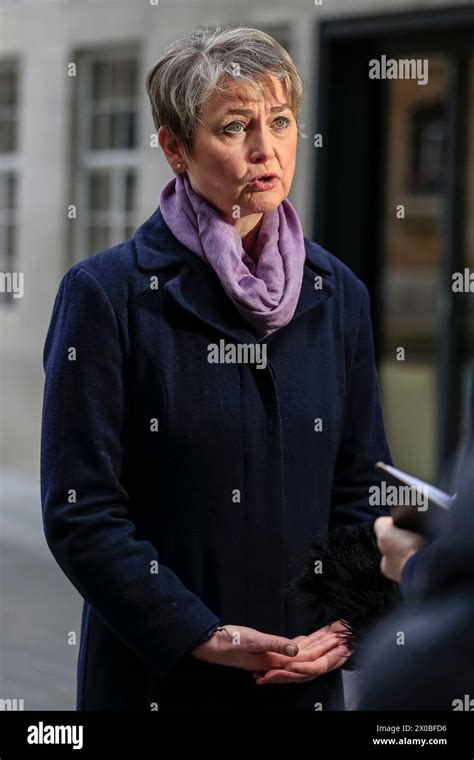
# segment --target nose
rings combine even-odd
[[[263,126],[264,127],[255,128],[249,138],[249,156],[251,163],[261,163],[268,162],[274,155],[274,150],[272,141],[272,137],[267,127]]]

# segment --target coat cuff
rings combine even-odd
[[[400,579],[400,590],[403,597],[406,598],[416,595],[417,589],[417,583],[420,579],[420,560],[423,564],[423,550],[419,550],[408,558],[404,564]]]
[[[172,620],[167,620],[167,627],[169,627],[170,635],[165,641],[160,641],[159,650],[160,650],[158,666],[159,675],[166,677],[174,670],[180,660],[187,656],[191,656],[192,652],[209,634],[209,638],[217,627],[222,624],[220,619],[203,605],[196,597],[196,609],[186,617],[185,621],[181,618],[176,620],[174,625]]]
[[[194,649],[207,641],[212,638],[212,637],[216,631],[220,626],[220,622],[215,624],[203,635],[195,643],[191,649],[189,653],[190,655],[194,650]]]

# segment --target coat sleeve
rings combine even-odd
[[[388,513],[386,508],[371,504],[369,488],[374,485],[379,485],[383,478],[375,468],[375,463],[380,460],[392,465],[391,457],[385,431],[375,359],[370,311],[370,298],[366,287],[361,282],[362,292],[362,299],[358,323],[349,337],[350,348],[346,397],[345,417],[333,480],[331,522],[331,527],[343,524],[352,524],[367,520],[371,520]]]
[[[417,596],[425,581],[427,552],[432,551],[433,546],[430,545],[418,551],[410,557],[404,564],[401,575],[400,582],[400,589],[404,598],[408,598]]]
[[[126,361],[126,321],[116,314],[100,282],[86,268],[75,265],[62,278],[56,297],[44,347],[43,359],[45,375],[41,437],[41,496],[45,537],[52,554],[70,581],[108,627],[160,677],[169,673],[181,657],[189,653],[208,630],[222,621],[193,593],[187,589],[171,569],[161,564],[155,546],[147,540],[137,540],[123,477],[126,460],[127,412]]]

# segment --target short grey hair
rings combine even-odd
[[[194,138],[206,100],[214,91],[225,92],[226,79],[237,79],[244,92],[254,95],[256,91],[265,99],[265,86],[271,76],[276,76],[282,81],[288,103],[297,121],[303,98],[303,85],[299,74],[288,52],[270,35],[254,28],[244,27],[224,28],[220,26],[198,28],[172,44],[148,72],[146,79],[146,89],[151,105],[153,120],[157,131],[162,126],[166,126],[186,152],[191,155]]]

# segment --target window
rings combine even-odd
[[[15,61],[2,61],[0,65],[0,272],[13,272],[15,259],[15,215],[17,203],[18,147],[18,68]],[[12,293],[0,291],[0,303],[11,305],[15,300]]]
[[[79,260],[130,238],[135,229],[134,219],[138,157],[137,147],[138,143],[137,130],[139,84],[138,79],[138,60],[133,52],[121,50],[95,54],[88,53],[78,57],[78,67],[75,117],[76,131],[74,140],[76,149],[75,194],[75,204],[77,208],[77,218],[74,222],[74,259]]]
[[[429,481],[436,478],[436,430],[438,425],[436,392],[439,321],[439,286],[442,262],[442,181],[446,151],[442,147],[446,139],[445,112],[447,78],[445,57],[431,55],[429,59],[429,82],[424,86],[419,86],[416,81],[403,79],[389,81],[387,85],[387,111],[385,123],[387,153],[385,162],[384,261],[381,279],[384,308],[382,352],[380,363],[380,374],[386,418],[394,457],[402,469],[414,471]],[[400,219],[397,215],[398,204],[403,204],[405,215]],[[406,58],[423,58],[414,49]]]
[[[419,107],[415,107],[410,115],[411,125],[411,132],[409,188],[413,194],[439,194],[442,189],[442,175],[446,150],[447,132],[444,103],[440,102],[433,105]]]
[[[17,149],[17,109],[18,87],[18,74],[16,65],[12,62],[2,62],[0,65],[0,151],[2,154],[7,153],[14,153]]]

